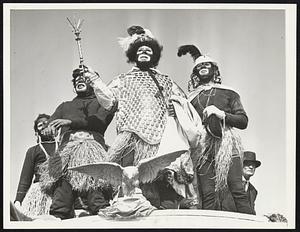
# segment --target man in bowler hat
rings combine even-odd
[[[254,186],[250,183],[250,179],[255,173],[256,168],[257,168],[261,165],[260,161],[256,159],[256,153],[251,151],[244,151],[243,158],[243,178],[242,176],[244,188],[250,203],[250,206],[253,211],[254,215],[255,213],[255,202],[258,192]],[[227,191],[222,197],[221,195],[220,204],[221,210],[228,211],[236,212],[237,211],[232,197],[229,191]]]

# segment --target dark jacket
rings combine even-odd
[[[239,94],[230,89],[214,88],[214,87],[209,90],[204,90],[193,99],[192,98],[191,103],[194,107],[203,120],[203,110],[208,106],[213,105],[226,113],[225,123],[226,125],[240,129],[245,129],[248,124],[248,118],[246,113],[241,102]]]
[[[237,212],[235,204],[233,198],[231,194],[228,190],[226,190],[223,195],[220,196],[220,209],[224,211],[226,211]],[[249,200],[251,209],[253,210],[254,214],[256,214],[255,209],[255,202],[258,192],[254,186],[249,182],[249,185],[247,191],[247,196]]]
[[[38,170],[39,165],[46,161],[47,158],[45,154],[39,145],[34,145],[36,146],[31,147],[27,150],[20,177],[16,196],[15,201],[19,201],[21,204],[23,200],[32,183],[32,179],[34,183],[39,181],[39,177]],[[55,150],[55,142],[51,143],[41,143],[50,157],[54,152]]]
[[[62,143],[69,140],[67,139],[72,131],[84,130],[92,133],[96,141],[100,142],[103,146],[105,145],[104,138],[104,134],[108,126],[113,118],[113,114],[109,111],[105,110],[98,102],[94,94],[86,97],[81,97],[77,96],[71,101],[64,102],[59,105],[54,113],[48,121],[50,122],[56,119],[68,119],[72,121],[71,126],[64,126],[61,131],[61,135],[64,135]]]

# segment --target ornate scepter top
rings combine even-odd
[[[81,31],[81,27],[84,20],[78,19],[78,22],[76,23],[72,23],[70,19],[67,16],[67,19],[72,28],[72,32],[74,33],[76,42],[77,42],[78,49],[80,61],[80,67],[83,67],[83,59],[81,43],[80,44],[81,39],[80,35]]]

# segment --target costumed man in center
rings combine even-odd
[[[86,74],[89,76],[97,98],[107,110],[114,110],[116,113],[117,136],[109,151],[109,161],[118,163],[125,167],[126,166],[136,165],[143,159],[156,156],[166,124],[168,112],[174,112],[169,100],[172,95],[186,97],[183,91],[172,81],[170,77],[162,73],[156,69],[161,56],[162,47],[154,37],[150,31],[139,26],[131,26],[127,31],[129,36],[125,38],[120,38],[119,43],[125,52],[129,63],[134,63],[135,65],[129,72],[121,74],[108,85],[104,84],[100,77],[91,70]],[[178,208],[179,194],[172,188],[165,188],[170,194],[160,195],[156,185],[145,184],[140,186],[145,197],[149,200],[152,205],[158,208]],[[164,206],[164,201],[168,201],[168,204]],[[192,178],[185,178],[190,181]],[[169,184],[165,182],[165,185]]]
[[[74,217],[74,203],[78,196],[86,199],[87,209],[90,214],[97,214],[99,209],[107,207],[111,198],[112,190],[110,186],[100,181],[95,181],[92,177],[73,171],[67,169],[71,167],[99,162],[104,160],[107,153],[107,147],[104,140],[104,134],[114,115],[102,107],[97,100],[93,90],[88,81],[83,75],[83,67],[73,71],[73,85],[77,96],[71,101],[64,102],[58,106],[56,110],[49,120],[49,124],[42,132],[47,135],[55,133],[60,130],[61,139],[59,149],[55,156],[49,159],[48,164],[44,166],[41,176],[44,191],[45,191],[53,196],[53,201],[50,210],[50,214],[61,219],[66,219]]]
[[[227,187],[231,193],[233,197],[237,212],[252,214],[254,213],[250,206],[248,198],[243,188],[242,179],[242,154],[243,149],[240,137],[235,129],[246,129],[248,122],[248,118],[241,102],[239,94],[233,89],[222,85],[219,70],[216,62],[208,56],[202,54],[196,46],[192,45],[184,45],[179,47],[177,56],[181,56],[190,53],[194,61],[194,65],[189,84],[190,90],[188,98],[200,116],[205,127],[202,134],[199,149],[193,152],[192,159],[197,170],[199,195],[201,196],[202,209],[216,210],[220,209],[219,198]]]
[[[27,150],[21,173],[18,187],[16,197],[14,203],[17,209],[18,209],[27,216],[32,217],[42,215],[49,214],[49,210],[51,203],[51,198],[45,194],[41,191],[40,182],[39,168],[41,164],[45,162],[49,157],[53,155],[56,149],[57,144],[53,136],[46,136],[40,133],[47,124],[47,120],[51,117],[46,114],[39,114],[34,123],[34,130],[37,137],[37,145],[31,147]]]

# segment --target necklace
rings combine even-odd
[[[216,89],[215,88],[211,88],[209,93],[207,94],[204,93],[205,90],[204,90],[198,95],[197,100],[198,103],[201,107],[203,111],[208,105],[209,101],[212,95],[213,96],[214,96],[216,92]],[[206,102],[205,107],[201,104],[200,99],[201,96],[203,96],[207,97],[207,101]]]
[[[42,144],[43,143],[38,142],[40,143],[38,143],[40,147],[46,156],[47,160],[49,157],[49,155],[46,150]]]
[[[54,142],[55,144],[55,153],[58,149],[59,141],[61,131],[61,127],[60,129],[59,127],[58,134],[59,135],[55,136],[54,141],[46,141],[42,143],[49,143],[49,144]],[[41,149],[44,153],[45,154],[47,159],[49,158],[49,155],[42,144],[41,138],[38,134],[38,143]]]

